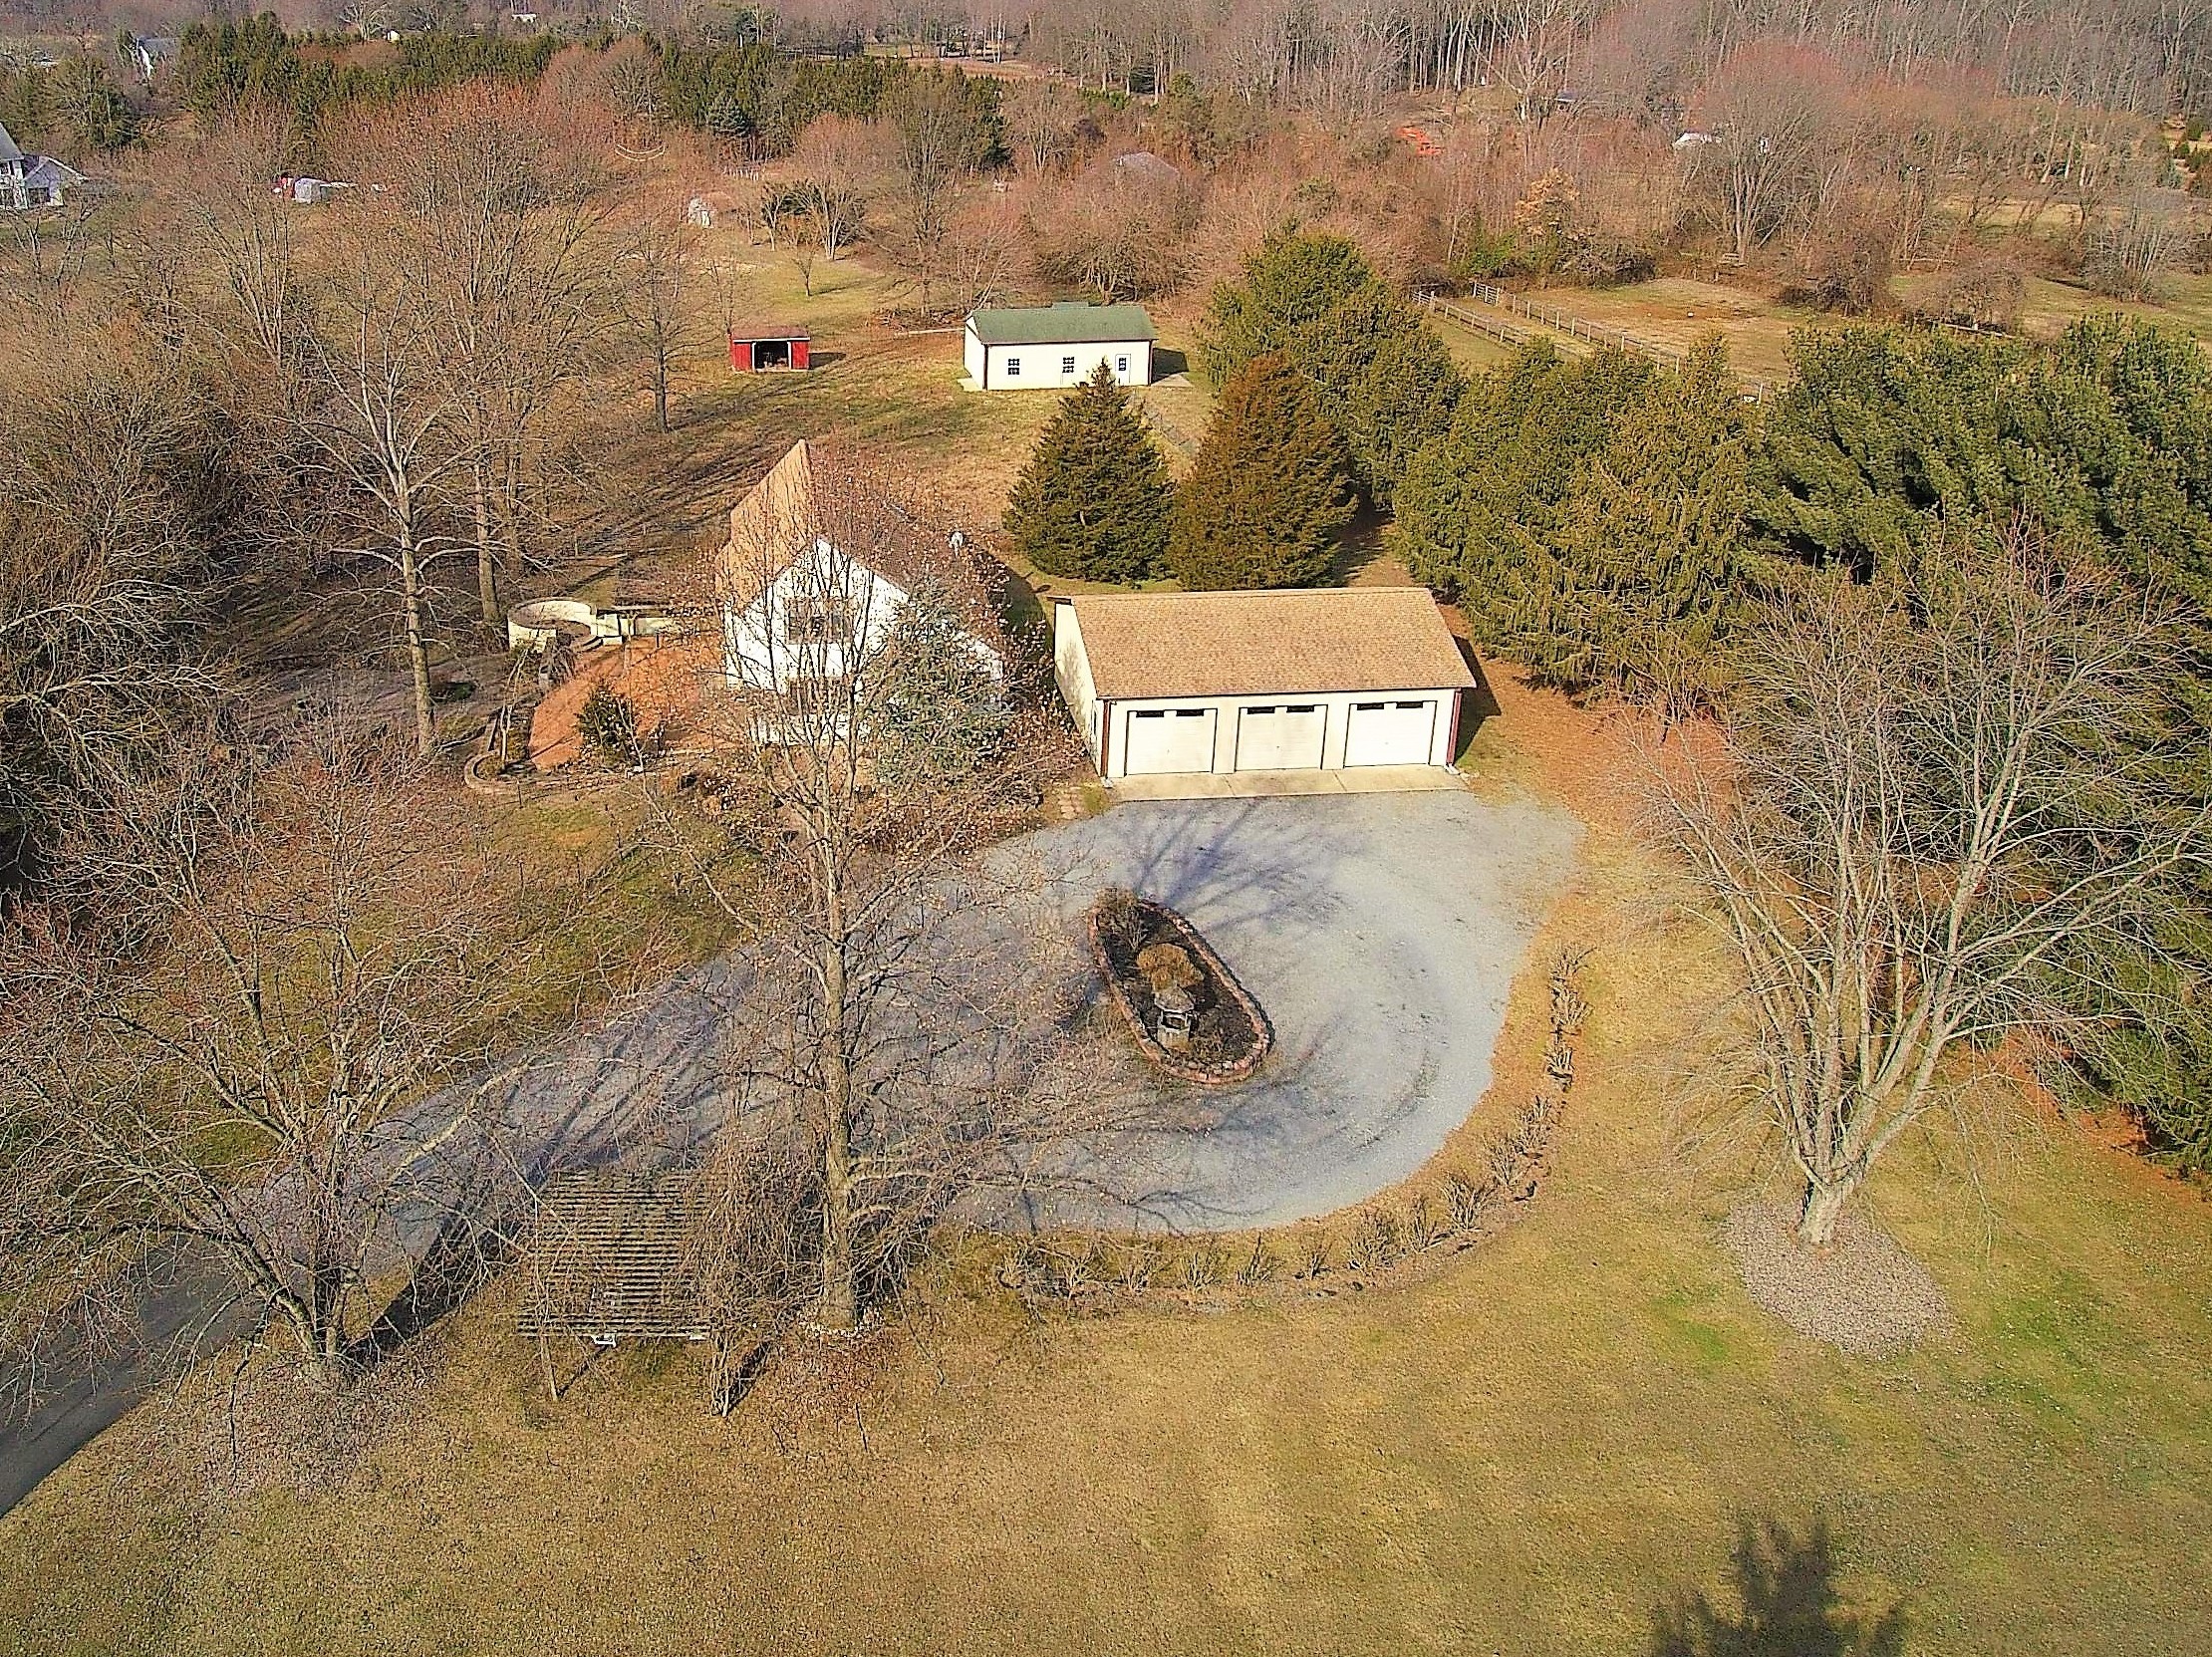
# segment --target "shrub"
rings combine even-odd
[[[1184,1259],[1184,1272],[1186,1283],[1193,1290],[1204,1291],[1220,1281],[1224,1267],[1222,1252],[1218,1244],[1211,1239],[1203,1240]]]
[[[1354,1272],[1370,1272],[1391,1264],[1401,1253],[1401,1237],[1396,1217],[1387,1209],[1376,1207],[1362,1211],[1346,1248],[1346,1263]]]
[[[1241,1286],[1253,1287],[1272,1279],[1276,1269],[1276,1262],[1263,1236],[1253,1240],[1251,1250],[1237,1270],[1237,1281]]]
[[[578,731],[587,753],[598,763],[609,768],[626,769],[642,764],[643,752],[639,738],[635,708],[629,697],[596,685],[578,712]]]

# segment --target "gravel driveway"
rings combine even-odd
[[[1195,922],[1271,1017],[1277,1046],[1255,1078],[1231,1090],[1195,1089],[1164,1081],[1133,1056],[1097,1085],[1139,1087],[1157,1096],[1158,1118],[1194,1126],[1136,1135],[1100,1151],[1126,1207],[1095,1217],[1119,1224],[1205,1230],[1277,1223],[1351,1205],[1410,1174],[1432,1155],[1485,1091],[1510,985],[1542,914],[1572,868],[1579,829],[1569,814],[1529,804],[1491,804],[1453,793],[1136,803],[1008,843],[999,854],[1038,874],[1046,903],[1073,929],[1101,887],[1117,883],[1174,906]],[[713,1059],[714,1002],[730,985],[729,967],[717,965],[685,975],[613,1025],[585,1030],[524,1066],[505,1083],[504,1115],[524,1132],[526,1165],[590,1163],[645,1119],[683,1139],[710,1129],[723,1113]],[[71,1376],[33,1417],[0,1423],[0,1514],[143,1392],[152,1367]],[[147,1308],[147,1336],[160,1339],[204,1313],[210,1291],[188,1287]]]
[[[1570,813],[1525,802],[1491,804],[1464,792],[1135,803],[1013,843],[1040,863],[1052,903],[1072,924],[1104,886],[1120,884],[1177,908],[1196,924],[1266,1011],[1276,1030],[1276,1049],[1252,1081],[1225,1090],[1184,1088],[1131,1065],[1181,1118],[1204,1110],[1211,1127],[1136,1136],[1119,1151],[1134,1172],[1117,1181],[1143,1223],[1196,1230],[1274,1224],[1344,1208],[1404,1178],[1432,1157],[1485,1091],[1511,985],[1539,922],[1573,867],[1580,830]]]

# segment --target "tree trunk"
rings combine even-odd
[[[411,527],[403,532],[401,562],[405,632],[413,685],[418,754],[428,756],[436,745],[428,664],[422,624],[422,584]]]
[[[654,390],[657,428],[664,433],[670,431],[669,409],[669,366],[666,354],[657,357]]]
[[[502,494],[502,513],[505,544],[509,569],[520,571],[524,566],[521,460],[518,443],[511,443],[506,446]]]
[[[1808,1182],[1795,1236],[1801,1245],[1824,1248],[1832,1243],[1838,1220],[1856,1191],[1859,1180],[1847,1177],[1833,1183]]]
[[[501,618],[492,524],[492,483],[487,463],[480,453],[471,461],[471,492],[477,564],[477,583],[481,622],[488,628],[496,627]]]
[[[832,884],[829,903],[830,939],[823,951],[824,1039],[823,1072],[825,1127],[823,1146],[823,1287],[816,1320],[825,1329],[850,1330],[859,1320],[852,1229],[853,1185],[851,1126],[851,1076],[846,1037],[848,987],[844,962],[841,895]]]

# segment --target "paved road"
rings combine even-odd
[[[1104,886],[1118,884],[1177,908],[1194,922],[1267,1012],[1276,1032],[1275,1050],[1254,1079],[1232,1090],[1191,1089],[1144,1078],[1163,1097],[1212,1111],[1208,1130],[1135,1135],[1117,1150],[1129,1166],[1117,1183],[1141,1222],[1194,1230],[1277,1224],[1346,1207],[1406,1177],[1431,1158],[1486,1090],[1509,990],[1533,933],[1573,866],[1580,830],[1570,814],[1529,803],[1494,804],[1459,792],[1131,804],[1015,843],[1044,868],[1053,903],[1072,922]]]
[[[1128,1136],[1100,1152],[1122,1201],[1101,1220],[1161,1228],[1218,1229],[1276,1223],[1344,1208],[1404,1178],[1432,1156],[1484,1092],[1509,989],[1538,922],[1572,867],[1579,830],[1568,814],[1530,804],[1487,804],[1464,792],[1139,803],[1023,838],[996,853],[1023,873],[1072,934],[1098,890],[1118,883],[1183,911],[1268,1011],[1277,1046],[1257,1077],[1232,1090],[1197,1090],[1162,1081],[1133,1057],[1101,1084],[1146,1089],[1163,1119],[1207,1125]],[[723,1113],[712,1040],[717,1004],[733,991],[728,967],[711,967],[670,985],[627,1016],[534,1059],[501,1084],[514,1152],[532,1173],[595,1159],[642,1120],[679,1141],[711,1127]],[[143,1394],[146,1372],[131,1368],[74,1378],[36,1418],[0,1434],[0,1513]],[[163,1339],[208,1302],[181,1292],[148,1307],[148,1328]],[[424,1223],[400,1241],[419,1249]]]

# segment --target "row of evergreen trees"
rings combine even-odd
[[[471,32],[410,34],[399,44],[397,60],[375,66],[340,62],[326,52],[305,52],[272,12],[242,21],[194,21],[180,38],[172,86],[183,105],[205,120],[242,103],[266,104],[291,111],[305,131],[314,130],[327,110],[350,103],[385,103],[408,94],[476,78],[531,84],[542,76],[561,43],[550,35],[511,37]]]
[[[1005,524],[1022,554],[1041,571],[1092,580],[1130,584],[1168,573],[1190,589],[1307,586],[1325,580],[1335,553],[1338,533],[1352,513],[1348,453],[1311,388],[1283,357],[1271,354],[1254,359],[1228,382],[1189,474],[1178,489],[1132,399],[1104,364],[1057,411],[1010,495]]]
[[[1345,238],[1283,231],[1269,237],[1236,282],[1218,288],[1202,330],[1198,362],[1221,396],[1182,488],[1171,489],[1164,463],[1131,400],[1103,370],[1056,414],[1010,500],[1007,526],[1025,557],[1046,572],[1125,583],[1168,573],[1189,588],[1297,587],[1325,580],[1358,499],[1386,508],[1415,454],[1445,431],[1468,385],[1439,338]]]
[[[1448,433],[1416,458],[1398,495],[1397,544],[1416,576],[1459,600],[1477,640],[1569,691],[1612,690],[1684,711],[1730,697],[1744,623],[1762,601],[1800,581],[1846,580],[1901,590],[1945,543],[1996,542],[2017,518],[2035,522],[2081,564],[2212,613],[2212,360],[2190,336],[2109,312],[2077,323],[2052,345],[1887,327],[1808,330],[1794,342],[1795,380],[1764,407],[1744,404],[1717,340],[1700,348],[1680,371],[1658,371],[1610,353],[1570,362],[1539,343],[1479,383],[1461,403]],[[2212,881],[2195,872],[2172,883],[2158,921],[2129,953],[2052,977],[2078,1004],[2082,980],[2103,985],[2080,1015],[2061,1073],[2091,1099],[2128,1108],[2173,1162],[2212,1170]],[[2169,769],[2180,811],[2212,801],[2212,630],[2196,671],[2141,713],[2134,751]]]
[[[2060,539],[2074,558],[2212,614],[2212,360],[2190,336],[2110,313],[2079,322],[2052,345],[1889,327],[1807,330],[1794,343],[1795,380],[1766,405],[1747,404],[1718,337],[1667,369],[1607,351],[1576,360],[1539,341],[1469,385],[1410,306],[1386,293],[1354,251],[1334,238],[1279,235],[1214,299],[1197,355],[1222,392],[1202,448],[1177,489],[1131,399],[1101,376],[1055,416],[1012,498],[1008,528],[1040,569],[1118,583],[1169,573],[1188,587],[1303,585],[1323,579],[1357,496],[1394,512],[1393,543],[1417,577],[1459,603],[1478,642],[1571,692],[1620,694],[1682,715],[1729,700],[1748,619],[1794,582],[1843,580],[1904,587],[1934,551],[1964,538],[1994,540],[2023,515]],[[2071,1075],[2090,1097],[2128,1107],[2175,1162],[2212,1170],[2212,879],[2176,881],[2157,927],[2128,960],[2098,963],[2103,990],[2067,1057]],[[2135,742],[2174,773],[2177,799],[2212,801],[2212,629],[2200,669],[2144,713]]]

